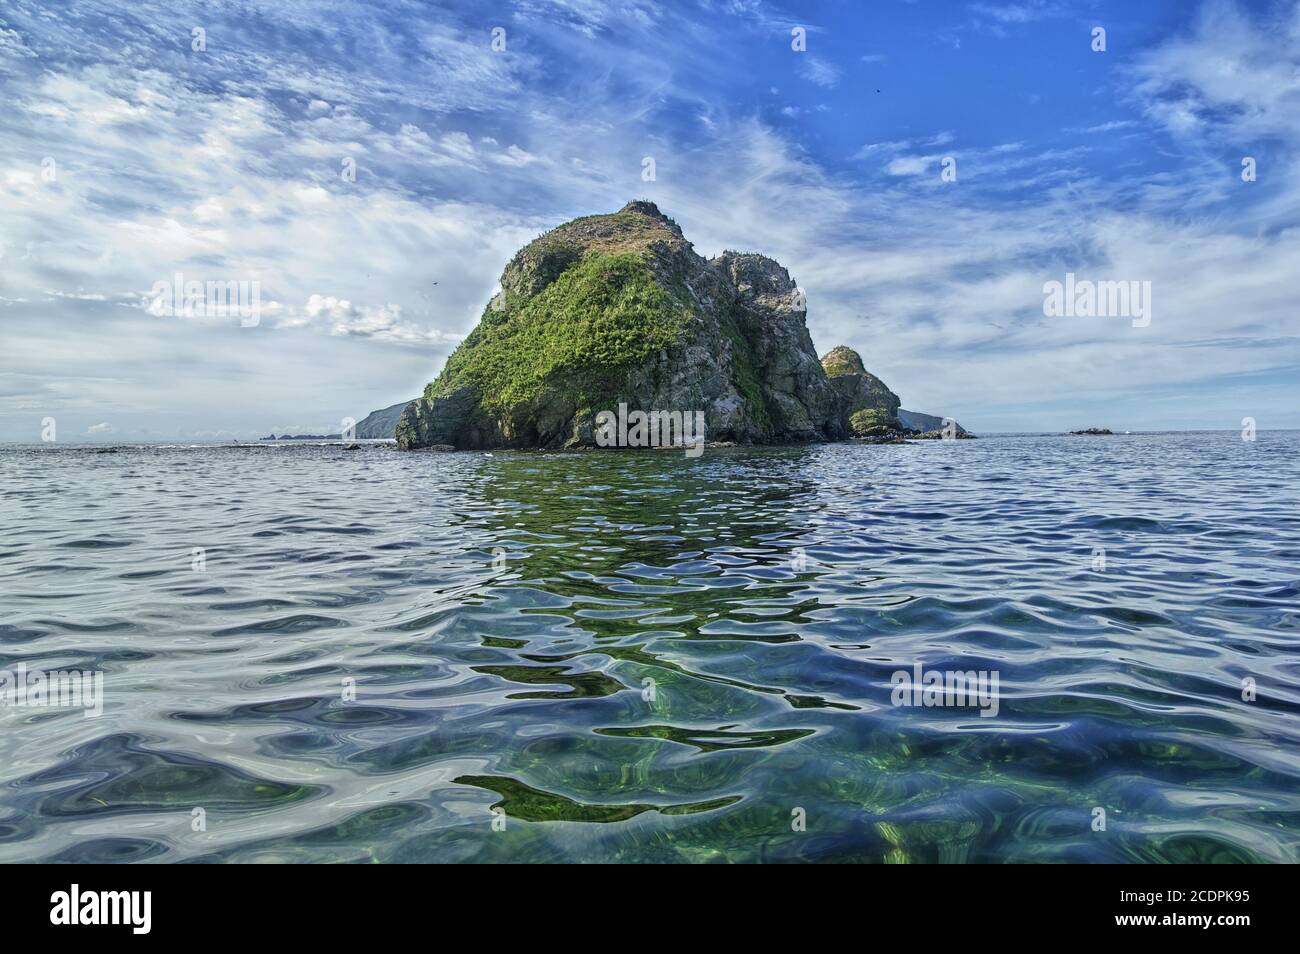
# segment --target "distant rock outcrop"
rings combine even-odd
[[[500,278],[501,292],[486,306],[479,324],[449,358],[436,380],[402,411],[396,429],[397,444],[406,450],[447,444],[460,448],[561,448],[597,445],[597,416],[622,405],[635,411],[702,413],[708,441],[756,444],[899,437],[898,398],[847,348],[835,349],[819,362],[806,325],[804,298],[784,267],[763,255],[728,252],[708,261],[696,254],[678,226],[649,202],[637,201],[612,214],[579,218],[539,237],[515,255]]]
[[[373,411],[356,425],[356,437],[360,439],[391,439],[395,437],[397,422],[409,401],[400,403],[379,410]]]
[[[410,402],[406,401],[372,412],[355,425],[355,438],[363,440],[390,440],[395,437],[396,425],[404,409]],[[344,435],[340,433],[326,434],[277,435],[271,434],[258,440],[264,441],[307,440],[342,440]]]
[[[945,422],[953,419],[900,408],[898,415],[904,429],[917,435],[925,434],[931,432],[942,432]],[[954,419],[952,423],[956,433],[960,436],[969,433],[959,424]]]
[[[1113,431],[1107,428],[1091,427],[1086,429],[1071,431],[1068,433],[1071,435],[1084,436],[1113,436]]]
[[[265,437],[257,439],[261,441],[292,441],[290,440],[311,441],[340,440],[342,436],[341,434],[303,434],[293,435],[285,434],[277,436],[273,433]]]

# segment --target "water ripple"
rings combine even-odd
[[[697,460],[662,453],[412,454],[369,448],[122,447],[113,455],[73,447],[1,448],[0,577],[8,598],[0,628],[0,670],[101,670],[105,695],[101,716],[69,708],[0,706],[0,861],[1091,861],[1300,861],[1300,561],[1293,489],[1300,484],[1300,433],[1261,432],[1253,445],[1230,433],[1077,438],[1003,437],[910,445],[711,450]],[[914,668],[998,674],[997,708],[894,706],[893,677]]]

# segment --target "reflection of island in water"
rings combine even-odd
[[[851,704],[687,670],[629,637],[644,630],[646,618],[656,618],[655,599],[671,605],[672,638],[684,640],[738,639],[770,643],[798,641],[798,636],[780,623],[801,620],[801,600],[788,598],[809,575],[805,556],[791,555],[792,543],[818,506],[814,489],[793,472],[746,495],[744,504],[714,506],[706,516],[685,514],[711,495],[709,470],[675,467],[642,455],[620,455],[606,462],[583,460],[584,490],[569,482],[564,464],[542,466],[526,457],[507,458],[481,489],[485,504],[509,515],[503,525],[485,528],[497,540],[493,555],[512,580],[544,580],[547,592],[576,606],[593,605],[574,614],[573,622],[591,638],[588,646],[578,651],[524,656],[536,666],[516,665],[479,669],[524,684],[567,684],[570,690],[523,692],[514,698],[607,694],[627,687],[600,674],[564,675],[572,665],[556,666],[586,656],[603,656],[782,698],[793,708],[858,708]],[[763,590],[762,624],[735,629],[721,621],[740,587],[748,603]],[[775,561],[775,574],[758,585],[747,572],[718,575],[714,555],[737,568],[750,566],[749,552]],[[609,490],[630,485],[645,488],[631,497]],[[781,455],[773,451],[763,461],[779,467]],[[798,451],[788,451],[787,462],[801,459]],[[608,611],[594,608],[615,600]],[[717,519],[726,520],[726,529],[717,528]],[[586,541],[575,547],[575,535]]]

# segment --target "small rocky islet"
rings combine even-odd
[[[632,201],[616,213],[578,218],[538,237],[514,255],[501,276],[499,293],[487,304],[480,321],[421,395],[401,410],[394,432],[400,449],[564,449],[601,446],[599,416],[628,408],[702,415],[709,444],[784,444],[847,440],[893,444],[909,437],[944,437],[939,428],[908,428],[900,418],[900,398],[864,366],[860,354],[842,344],[818,359],[807,327],[804,297],[784,267],[764,255],[727,251],[710,260],[697,255],[678,225],[648,201]],[[955,436],[972,437],[957,426]]]

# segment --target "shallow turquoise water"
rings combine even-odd
[[[114,455],[73,448],[0,448],[0,669],[102,669],[107,701],[96,719],[72,709],[0,706],[0,860],[571,861],[1295,861],[1300,859],[1300,432],[1263,432],[1250,444],[1234,432],[1081,438],[1020,436],[909,445],[710,450],[694,461],[674,452],[405,454],[379,447],[124,448]],[[973,708],[892,706],[890,676],[919,662],[927,670],[996,670],[1000,678],[997,716]],[[1243,678],[1256,680],[1256,700],[1242,700]]]

